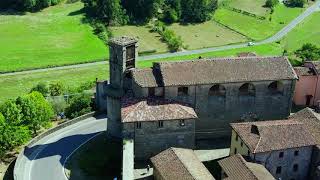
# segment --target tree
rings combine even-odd
[[[35,91],[24,96],[20,97],[18,97],[17,102],[18,105],[21,109],[23,123],[28,126],[30,130],[32,130],[34,135],[37,135],[37,131],[42,127],[47,127],[50,121],[50,120],[53,116],[53,110],[51,106],[45,99],[42,95],[41,93]]]
[[[309,60],[319,60],[320,58],[320,48],[319,48],[315,45],[310,43],[306,43],[308,44],[305,44],[299,49],[295,51],[295,55],[300,58],[304,61]]]
[[[306,2],[306,0],[287,0],[286,3],[287,6],[296,7],[302,7],[300,8],[304,7],[304,5]]]
[[[16,105],[15,101],[11,100],[9,100],[0,106],[0,110],[1,114],[5,117],[3,118],[6,119],[6,123],[17,126],[21,125],[22,121],[22,116],[20,108]]]
[[[32,88],[30,92],[36,91],[41,93],[44,97],[48,96],[49,92],[49,88],[47,84],[42,82],[41,82],[36,85],[36,86]]]
[[[279,0],[267,0],[265,6],[271,8],[275,7],[279,2]]]
[[[163,0],[122,0],[122,3],[121,3],[126,11],[132,23],[133,22],[140,21],[144,22],[147,21],[153,17],[155,17],[158,9],[159,5]]]
[[[217,7],[217,0],[181,0],[181,17],[183,21],[188,22],[202,22],[206,21],[211,18],[211,16],[216,9]]]
[[[70,105],[66,110],[66,116],[71,119],[77,117],[86,113],[90,112],[92,108],[91,107],[91,96],[89,95],[83,94],[75,96],[71,100]]]
[[[125,11],[122,7],[120,3],[120,0],[97,0],[97,14],[102,20],[110,25],[122,25],[127,23],[128,22],[128,18]]]
[[[63,84],[61,82],[57,82],[55,83],[50,83],[49,88],[49,92],[51,96],[59,96],[63,94],[64,90],[65,89]]]
[[[58,97],[59,98],[49,98],[48,101],[51,105],[56,115],[60,113],[64,112],[67,107],[67,104],[63,97],[62,98]]]

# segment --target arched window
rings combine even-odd
[[[239,89],[239,95],[244,95],[255,96],[255,88],[253,84],[249,83],[246,83],[242,85]]]
[[[224,86],[220,85],[216,85],[212,86],[209,90],[209,91],[208,95],[211,96],[221,96],[225,97],[226,95],[226,90]]]
[[[269,92],[273,94],[282,94],[283,92],[283,87],[282,83],[278,81],[273,81],[275,82],[270,83],[268,87]]]

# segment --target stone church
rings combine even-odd
[[[107,131],[111,136],[120,137],[130,137],[134,139],[137,146],[144,154],[154,155],[154,151],[158,152],[172,146],[188,148],[194,148],[194,143],[196,139],[216,138],[230,136],[231,131],[229,123],[245,121],[283,119],[289,116],[297,77],[290,63],[286,57],[247,57],[199,59],[190,61],[156,62],[149,68],[137,68],[137,40],[129,37],[111,39],[109,43],[110,51],[110,82],[97,82],[96,102],[99,109],[108,112],[108,126]]]

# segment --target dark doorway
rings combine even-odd
[[[313,96],[311,95],[307,95],[306,98],[306,106],[310,106],[311,100]]]

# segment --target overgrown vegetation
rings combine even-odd
[[[294,52],[295,55],[300,58],[302,62],[307,61],[313,61],[320,60],[320,48],[313,44],[309,43],[308,43],[306,44],[305,44],[299,49]]]
[[[284,1],[287,6],[294,7],[304,7],[305,3],[306,5],[306,0],[288,0]]]

